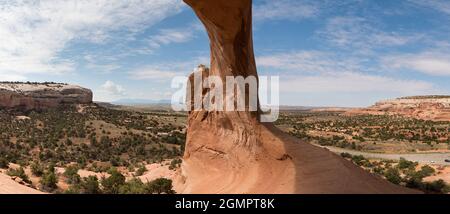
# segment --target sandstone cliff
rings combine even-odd
[[[425,120],[444,121],[450,121],[450,96],[416,96],[414,97],[407,97],[388,100],[378,102],[374,105],[367,108],[357,109],[349,111],[348,114],[368,114],[385,115],[383,114],[392,115],[399,115],[421,119]]]
[[[92,102],[92,92],[91,90],[74,85],[55,83],[0,83],[0,107],[5,108],[12,108],[24,110],[29,110],[36,109],[36,110],[56,107],[62,104],[87,104]]]
[[[225,111],[189,111],[186,148],[181,171],[182,175],[176,192],[187,193],[410,193],[414,191],[396,186],[378,177],[374,176],[336,155],[328,151],[291,137],[281,132],[272,124],[259,122],[259,112],[241,111],[227,112]],[[257,76],[253,50],[252,33],[252,0],[183,0],[191,6],[206,28],[210,40],[211,54],[211,62],[210,69],[204,68],[198,71],[207,76],[212,75],[219,76],[223,81],[226,76]],[[228,95],[224,94],[223,103],[230,102],[235,95]],[[204,96],[208,89],[199,92]]]

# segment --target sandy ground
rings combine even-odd
[[[441,179],[448,183],[450,183],[450,166],[440,167],[436,167],[434,166],[437,172],[435,175],[424,178],[425,179],[423,180],[428,182],[437,180]]]

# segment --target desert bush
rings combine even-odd
[[[435,173],[435,169],[427,165],[423,166],[422,165],[420,172],[423,177],[427,177],[433,175]]]
[[[80,175],[78,174],[78,170],[79,170],[78,166],[74,165],[69,165],[71,166],[66,167],[64,174],[64,175],[67,179],[67,183],[70,184],[76,184],[80,183],[81,179]]]
[[[30,166],[30,167],[32,174],[38,177],[41,177],[42,176],[44,172],[44,168],[41,164],[37,162],[33,162]]]
[[[147,168],[143,165],[141,165],[135,173],[135,176],[142,176],[147,170]]]
[[[101,192],[99,185],[98,178],[95,176],[90,176],[86,178],[83,178],[83,180],[81,183],[81,187],[82,191],[81,192],[85,194],[100,194]]]
[[[40,185],[41,184],[43,189],[47,191],[52,191],[56,189],[57,187],[58,178],[56,174],[55,173],[54,168],[50,168],[44,173],[40,181]]]
[[[5,158],[4,157],[0,157],[0,168],[5,168],[3,169],[8,168],[9,161]]]
[[[425,183],[424,186],[424,191],[430,193],[446,193],[449,191],[449,187],[447,183],[441,179],[434,181],[430,183]]]
[[[149,194],[148,189],[147,189],[145,184],[139,179],[138,178],[134,178],[119,187],[119,194]]]
[[[102,183],[103,190],[105,193],[110,194],[117,194],[119,193],[119,189],[121,185],[125,184],[125,178],[116,168],[112,168],[107,172],[111,175],[107,178],[102,178],[101,185]]]
[[[146,188],[148,193],[159,194],[164,194],[162,193],[169,194],[175,194],[175,191],[171,188],[173,188],[172,184],[172,180],[164,178],[160,178],[146,184]]]
[[[412,169],[417,166],[417,163],[415,162],[409,161],[403,158],[400,158],[398,165],[398,168],[401,169]]]
[[[384,175],[389,182],[396,184],[400,184],[402,180],[399,170],[396,168],[390,168],[386,170]]]

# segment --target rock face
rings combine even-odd
[[[349,162],[330,152],[286,135],[269,123],[262,124],[258,120],[259,112],[241,111],[226,112],[222,111],[202,111],[189,111],[186,147],[181,170],[182,175],[175,191],[182,193],[409,193],[414,191],[398,187],[368,173]],[[202,67],[196,72],[201,72],[205,76],[218,75],[223,81],[226,76],[257,76],[252,43],[252,0],[183,0],[191,6],[206,28],[210,40],[211,52],[211,68]],[[234,95],[226,95],[222,98],[224,103],[230,102]],[[204,96],[208,89],[200,91]],[[188,88],[188,92],[193,92],[193,88]],[[190,76],[191,84],[194,76]]]
[[[385,115],[383,114],[392,115],[400,115],[420,119],[426,120],[441,121],[450,121],[450,96],[417,96],[413,97],[407,97],[388,100],[378,102],[374,105],[367,108],[360,109],[356,109],[348,112],[348,114],[368,114]]]
[[[73,85],[54,83],[0,83],[0,107],[5,108],[12,108],[24,110],[38,110],[56,107],[62,104],[87,104],[92,102],[92,91],[88,89]]]

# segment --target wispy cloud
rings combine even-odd
[[[424,53],[412,54],[403,54],[383,57],[383,65],[389,69],[404,69],[416,71],[421,72],[425,74],[436,76],[450,76],[450,53],[434,52],[422,52]]]
[[[361,69],[357,62],[351,58],[340,58],[334,54],[321,51],[290,51],[292,52],[278,53],[257,57],[256,61],[259,67],[264,67],[283,71],[287,71],[298,74],[303,73],[325,73],[343,71],[348,71]]]
[[[178,75],[182,75],[182,73],[177,71],[169,70],[159,67],[147,66],[149,67],[140,68],[131,72],[130,73],[130,77],[131,79],[140,80],[169,80],[174,77]]]
[[[56,1],[51,0],[31,1],[7,1],[0,2],[0,33],[1,37],[0,46],[0,70],[6,71],[19,76],[29,73],[48,73],[55,74],[73,71],[75,62],[69,59],[61,59],[60,54],[72,41],[79,40],[96,43],[103,43],[108,42],[111,33],[122,33],[128,35],[133,35],[171,15],[178,13],[181,9],[182,1],[174,0],[132,0],[128,1],[114,0],[78,0]]]
[[[173,43],[183,43],[189,41],[194,38],[194,33],[196,29],[197,28],[191,27],[186,28],[166,29],[163,29],[159,30],[159,33],[153,36],[149,39],[149,44],[151,48],[158,48],[162,46],[163,45],[167,45]]]
[[[135,80],[141,80],[162,81],[171,81],[172,78],[176,76],[186,76],[190,75],[193,70],[200,64],[207,64],[209,57],[197,57],[192,59],[184,61],[180,61],[164,62],[152,64],[143,65],[138,68],[128,72],[129,78]]]
[[[254,6],[254,20],[280,20],[284,19],[291,20],[299,20],[314,17],[318,15],[319,11],[319,5],[317,1],[299,0],[265,0],[261,3]]]
[[[354,52],[365,53],[369,53],[373,51],[373,49],[378,49],[388,47],[400,46],[405,45],[423,38],[423,34],[406,34],[399,32],[387,32],[379,29],[366,18],[356,17],[335,17],[328,20],[328,21],[324,30],[319,31],[319,35],[333,45],[337,47],[354,50]]]
[[[433,9],[447,14],[450,15],[450,2],[445,0],[407,0],[410,2],[419,5],[419,6]]]
[[[398,79],[387,76],[374,71],[373,69],[377,70],[381,65],[374,65],[368,68],[357,58],[351,58],[340,57],[335,54],[316,51],[299,51],[295,52],[282,53],[259,57],[257,59],[258,67],[276,71],[282,71],[281,82],[281,90],[285,92],[295,92],[300,93],[304,92],[315,93],[328,93],[343,92],[350,93],[371,92],[375,93],[384,92],[400,94],[419,94],[430,93],[435,91],[434,85],[426,81],[402,78]]]
[[[315,93],[319,92],[326,93],[337,93],[335,92],[349,93],[374,92],[379,93],[383,92],[405,94],[424,94],[436,91],[431,83],[425,81],[398,79],[396,79],[384,76],[366,74],[350,72],[345,72],[341,73],[334,73],[314,75],[296,76],[291,76],[282,80],[281,91],[286,92],[295,92],[300,93],[304,92]]]

